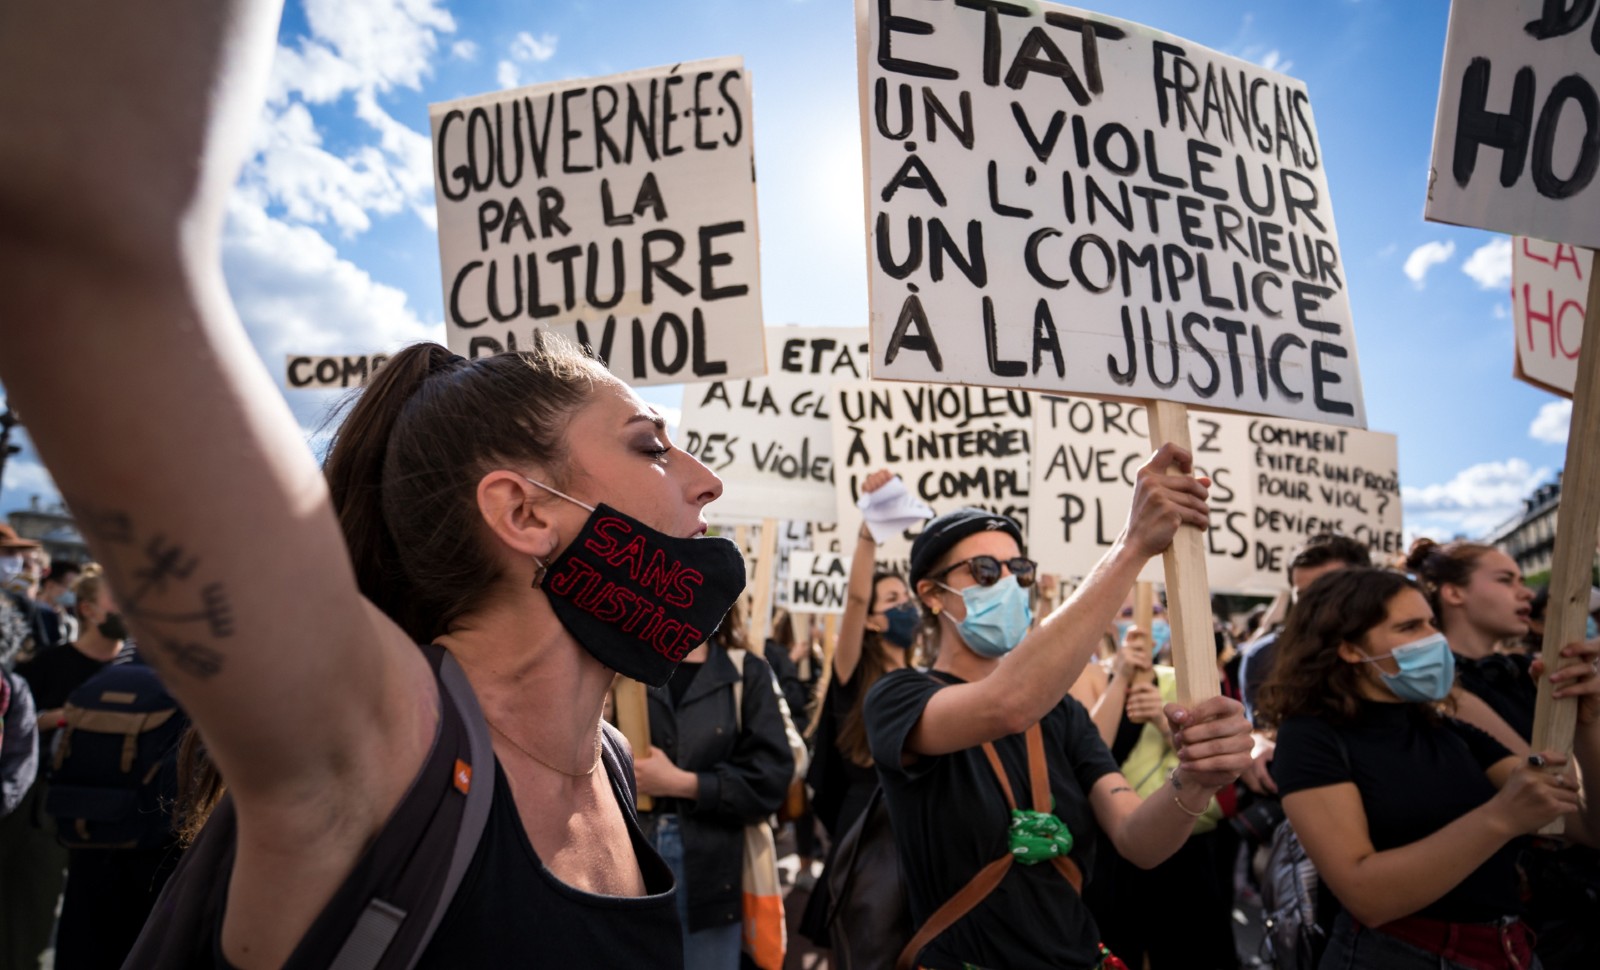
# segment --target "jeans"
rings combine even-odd
[[[684,867],[684,852],[681,828],[676,815],[663,815],[658,818],[652,838],[653,845],[673,874],[677,890],[675,895],[680,922],[684,930],[684,965],[687,970],[739,970],[743,924],[736,923],[694,931],[689,930],[687,913],[688,903],[687,879]]]
[[[1406,942],[1369,928],[1356,926],[1345,913],[1340,913],[1334,925],[1328,946],[1318,966],[1318,970],[1359,970],[1363,968],[1381,968],[1385,970],[1471,970],[1462,964],[1452,961]],[[1542,965],[1535,956],[1532,964],[1523,970],[1541,970]]]

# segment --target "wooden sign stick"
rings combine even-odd
[[[1174,665],[1176,670],[1178,703],[1186,707],[1219,694],[1220,686],[1212,627],[1204,532],[1196,528],[1180,527],[1164,556],[1168,616]],[[1152,400],[1146,402],[1151,444],[1156,449],[1169,442],[1192,452],[1187,406],[1180,403]]]
[[[752,609],[749,627],[749,648],[758,655],[762,654],[771,619],[772,588],[776,573],[777,542],[779,525],[777,520],[768,518],[762,521],[755,574],[753,582]]]
[[[614,688],[614,707],[618,728],[624,735],[633,749],[636,760],[650,756],[651,741],[646,688],[641,682],[618,676]],[[651,796],[640,793],[637,797],[637,808],[641,811],[649,811],[654,804]]]
[[[1600,274],[1591,274],[1562,483],[1559,522],[1553,553],[1546,626],[1541,655],[1548,673],[1564,665],[1560,652],[1567,643],[1584,640],[1597,528],[1600,524],[1600,415],[1600,289]],[[1539,682],[1532,738],[1533,750],[1571,754],[1576,729],[1577,699],[1555,699],[1548,676]],[[1560,819],[1545,831],[1553,834],[1563,830]]]
[[[1144,581],[1135,583],[1133,623],[1146,634],[1151,645],[1152,655],[1154,646],[1153,625],[1155,592],[1153,583]],[[1142,682],[1155,683],[1156,679],[1153,669],[1149,670],[1142,669],[1136,672],[1130,683],[1138,683]]]

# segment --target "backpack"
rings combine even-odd
[[[1260,888],[1266,932],[1263,941],[1269,964],[1278,970],[1311,970],[1316,967],[1328,943],[1327,933],[1318,920],[1318,904],[1321,880],[1288,819],[1282,819],[1272,833]],[[1334,733],[1347,771],[1351,768],[1348,750],[1343,737]]]
[[[64,705],[64,726],[57,737],[44,804],[45,811],[56,820],[58,842],[70,849],[159,849],[169,844],[174,833],[171,812],[177,791],[177,751],[189,720],[165,688],[155,670],[130,654],[115,660],[71,692]]]

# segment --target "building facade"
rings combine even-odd
[[[1561,483],[1559,473],[1557,480],[1541,486],[1525,499],[1522,513],[1497,528],[1484,540],[1510,555],[1518,564],[1524,575],[1546,571],[1551,569],[1558,517]]]

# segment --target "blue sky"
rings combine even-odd
[[[252,339],[280,383],[285,353],[364,353],[443,335],[426,104],[509,86],[604,74],[705,57],[741,54],[752,77],[765,319],[768,324],[864,326],[867,302],[852,0],[569,0],[291,0],[285,12],[272,96],[231,208],[224,255],[226,274]],[[1141,22],[1302,78],[1309,88],[1326,162],[1353,308],[1370,428],[1398,434],[1408,533],[1479,535],[1520,508],[1520,499],[1563,464],[1568,406],[1513,379],[1507,237],[1425,222],[1421,216],[1448,10],[1447,0],[1106,0],[1093,9]],[[5,471],[0,509],[55,491],[26,443]],[[284,392],[309,434],[333,400],[327,393]],[[678,402],[677,389],[651,389],[645,396],[669,408]]]

